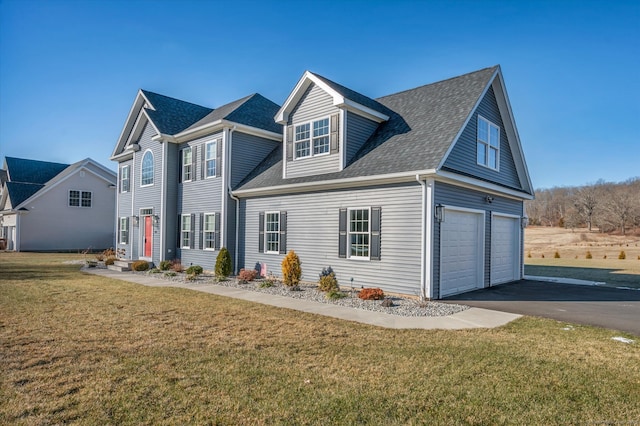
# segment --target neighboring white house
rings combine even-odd
[[[0,183],[0,244],[13,251],[73,251],[89,249],[100,250],[114,246],[115,239],[113,225],[115,213],[116,191],[116,174],[89,158],[70,165],[25,159],[6,157]]]

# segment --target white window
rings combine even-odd
[[[265,241],[266,253],[279,253],[280,237],[280,212],[265,212]]]
[[[127,165],[121,168],[121,176],[120,174],[121,182],[121,191],[122,193],[126,193],[130,191],[130,167],[131,166]]]
[[[363,209],[350,209],[348,219],[348,231],[349,253],[349,257],[354,258],[361,258],[368,259],[369,257],[370,241],[370,221],[369,223],[370,212],[368,208]]]
[[[500,128],[482,117],[478,115],[477,146],[477,163],[498,171],[499,165],[500,133]]]
[[[216,177],[216,171],[217,163],[216,165],[217,149],[217,141],[213,141],[206,144],[206,156],[205,161],[206,177]]]
[[[182,149],[182,182],[192,181],[192,151],[190,147]]]
[[[129,218],[127,217],[120,217],[119,220],[120,221],[119,225],[119,243],[122,244],[128,244],[129,229],[128,228]]]
[[[154,176],[154,172],[153,155],[151,151],[147,151],[143,157],[141,171],[141,186],[148,186],[153,184]]]
[[[295,157],[296,159],[325,154],[329,153],[330,149],[329,126],[329,117],[323,119],[314,121],[295,126]]]
[[[181,216],[181,228],[180,237],[181,241],[180,244],[182,248],[190,248],[191,246],[192,231],[191,222],[191,215],[187,214]]]
[[[71,207],[91,207],[92,203],[92,193],[89,191],[70,190],[69,193],[68,205]]]
[[[204,214],[204,223],[203,227],[204,237],[204,249],[215,249],[215,214]]]

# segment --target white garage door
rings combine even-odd
[[[479,213],[458,211],[446,209],[445,218],[441,225],[441,243],[440,296],[442,297],[483,287],[483,248],[482,243],[483,227],[483,215]]]
[[[492,219],[491,270],[491,285],[499,284],[514,281],[519,278],[519,244],[519,218],[507,217],[494,215]]]

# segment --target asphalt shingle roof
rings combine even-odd
[[[11,203],[14,208],[32,196],[46,186],[42,184],[24,183],[18,182],[7,182],[6,185]]]
[[[5,158],[8,174],[11,182],[18,183],[44,184],[66,169],[69,165],[65,164],[41,161],[8,157]]]
[[[280,147],[270,154],[236,189],[243,190],[291,184],[322,181],[354,177],[363,177],[384,174],[425,170],[437,168],[498,67],[496,66],[376,99],[375,102],[380,104],[386,109],[390,119],[380,125],[374,133],[342,171],[334,173],[282,179],[282,152]]]
[[[192,124],[210,113],[212,109],[163,95],[148,91],[142,90],[143,93],[156,110],[148,109],[146,111],[151,119],[161,133],[172,135],[179,133],[187,128]]]
[[[391,112],[388,108],[377,101],[339,84],[316,73],[311,73],[314,75],[334,90],[346,98],[386,115],[389,115]]]

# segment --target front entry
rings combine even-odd
[[[147,258],[152,258],[152,250],[153,228],[153,220],[152,216],[144,216],[144,224],[143,247],[143,256]]]

